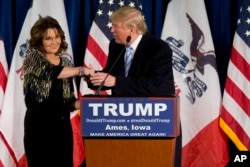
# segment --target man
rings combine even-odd
[[[105,80],[103,84],[103,89],[112,89],[112,95],[119,96],[162,96],[173,95],[175,92],[172,65],[172,51],[168,45],[162,40],[151,35],[147,31],[147,26],[141,12],[137,9],[133,7],[122,7],[112,13],[110,17],[112,24],[111,32],[113,33],[114,39],[111,40],[109,47],[109,53],[106,67],[101,71],[97,72],[90,77],[90,82],[89,87],[93,89],[97,88]],[[131,65],[128,70],[128,74],[126,74],[126,70],[127,66],[125,52],[129,46],[132,47],[132,61],[127,63]],[[110,72],[110,75],[106,75]]]
[[[114,96],[158,96],[166,96],[175,94],[174,80],[172,68],[172,51],[166,42],[149,34],[147,31],[147,26],[141,12],[137,9],[133,7],[122,7],[112,13],[110,17],[112,24],[111,32],[113,33],[114,39],[111,40],[109,47],[109,53],[106,67],[101,71],[99,71],[92,75],[90,77],[89,87],[93,89],[98,89],[103,87],[103,89],[111,89]],[[181,135],[179,135],[176,142],[175,161],[175,166],[177,167],[181,166]],[[132,61],[127,63],[127,50],[132,46]],[[130,66],[128,70],[126,66]]]

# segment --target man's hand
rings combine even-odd
[[[98,72],[93,75],[91,75],[90,79],[91,83],[95,86],[99,86],[104,80],[106,77],[105,83],[104,81],[104,86],[108,87],[112,87],[116,85],[115,84],[116,78],[114,76],[110,75],[107,78],[107,73],[102,72]]]

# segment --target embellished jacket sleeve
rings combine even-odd
[[[24,84],[23,82],[24,90],[24,94],[26,95],[28,94],[34,96],[33,98],[35,98],[37,102],[41,102],[48,98],[50,89],[52,85],[53,80],[55,80],[62,70],[64,66],[55,66],[48,62],[40,51],[33,49],[28,49],[25,55],[24,62],[23,61],[23,66]]]

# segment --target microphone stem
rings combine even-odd
[[[96,91],[95,95],[100,95],[100,92],[102,88],[103,87],[105,82],[107,78],[110,74],[110,73],[119,59],[126,48],[126,47],[130,41],[131,40],[131,36],[128,36],[126,40],[126,45],[125,46],[117,57],[115,61],[110,68],[107,74],[104,79],[101,83],[100,85]]]
[[[95,95],[100,95],[100,92],[102,88],[104,85],[105,81],[110,74],[110,73],[114,67],[120,57],[125,49],[127,48],[125,47],[124,47],[118,56],[115,61],[112,65],[104,79],[101,83],[97,90],[96,91]]]

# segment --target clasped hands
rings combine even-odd
[[[107,75],[107,73],[103,72],[95,72],[95,71],[92,65],[88,65],[90,66],[87,69],[86,74],[90,74],[88,75],[89,79],[88,80],[95,86],[99,86],[104,80],[104,86],[108,87],[112,87],[115,86],[116,79],[115,77],[111,75]]]

